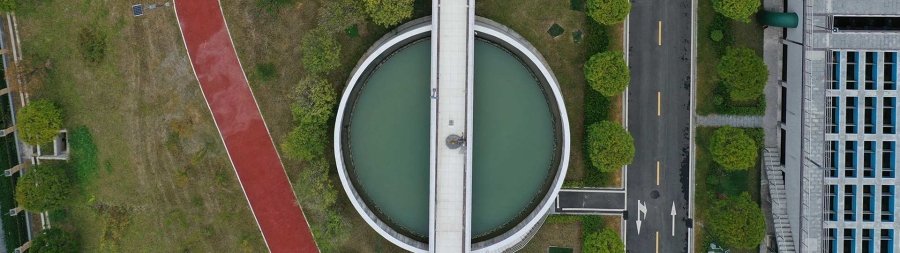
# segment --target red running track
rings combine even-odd
[[[241,66],[235,50],[218,0],[181,0],[175,2],[176,14],[191,63],[237,175],[268,248],[272,252],[318,252],[307,222],[292,190],[290,183]]]

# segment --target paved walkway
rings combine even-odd
[[[600,214],[621,213],[625,211],[625,189],[594,189],[572,188],[565,188],[560,190],[554,212],[561,214]]]
[[[713,127],[728,126],[744,128],[759,128],[763,126],[763,116],[746,116],[724,115],[710,115],[706,116],[697,116],[697,126],[709,126]]]
[[[192,66],[249,204],[269,250],[273,252],[318,252],[307,222],[299,206],[272,140],[242,69],[226,25],[218,0],[175,0],[176,14]]]

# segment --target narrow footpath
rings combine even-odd
[[[176,14],[191,63],[241,185],[268,248],[272,252],[318,252],[307,222],[293,192],[289,181],[241,66],[228,31],[218,0],[182,0],[175,2]]]

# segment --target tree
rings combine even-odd
[[[50,143],[57,137],[62,126],[62,112],[51,102],[44,100],[37,100],[32,102],[20,109],[18,115],[16,116],[18,128],[20,132],[19,137],[23,142],[32,145],[36,145]]]
[[[756,247],[764,239],[766,226],[764,214],[757,204],[750,197],[749,193],[744,192],[739,196],[715,201],[712,208],[708,211],[709,223],[708,227],[713,237],[719,240],[724,244],[731,247],[742,249],[750,249]]]
[[[80,248],[79,242],[75,235],[57,228],[49,228],[51,229],[46,229],[38,236],[34,240],[31,247],[29,248],[28,252],[33,253],[51,253],[74,252],[78,252]]]
[[[16,10],[17,4],[17,0],[0,0],[0,11],[5,12],[13,12]]]
[[[713,0],[713,6],[716,11],[727,17],[741,22],[748,23],[751,21],[749,17],[757,12],[761,4],[761,0]]]
[[[328,132],[328,127],[323,124],[300,122],[293,130],[289,132],[286,140],[282,144],[282,149],[289,158],[297,159],[301,161],[309,161],[318,156],[323,155],[326,148],[327,148]]]
[[[582,251],[585,253],[618,253],[625,252],[624,244],[617,233],[611,229],[605,228],[599,233],[595,232],[587,234],[583,240],[583,246]]]
[[[593,55],[584,65],[584,72],[586,80],[591,87],[605,96],[614,96],[622,93],[628,85],[630,81],[630,71],[624,60],[624,54],[620,51],[608,51]]]
[[[323,28],[317,28],[304,35],[301,42],[301,62],[309,73],[322,73],[331,70],[340,66],[339,58],[341,47],[333,37],[330,32]]]
[[[755,141],[741,129],[728,126],[715,130],[710,142],[710,148],[713,160],[721,165],[727,170],[745,170],[755,165],[756,159],[758,155],[757,148]]]
[[[44,164],[32,166],[29,172],[19,179],[16,187],[15,198],[18,203],[23,206],[26,210],[34,212],[42,212],[56,210],[62,207],[63,203],[68,195],[70,188],[70,183],[66,173],[65,169],[57,164]]]
[[[743,47],[729,48],[717,66],[717,71],[719,76],[728,89],[730,97],[734,100],[739,101],[747,101],[757,99],[763,92],[769,73],[767,67],[763,61],[753,50]]]
[[[587,145],[589,156],[593,166],[603,172],[610,172],[619,169],[623,166],[632,163],[635,150],[633,142],[633,137],[620,125],[616,123],[608,121],[602,121],[591,125],[587,128]]]
[[[587,0],[587,14],[598,23],[605,25],[614,25],[623,22],[630,12],[631,6],[631,2],[628,0]]]
[[[315,75],[309,75],[301,80],[295,88],[291,96],[296,101],[291,105],[291,109],[294,119],[299,122],[303,122],[313,124],[325,124],[333,113],[333,108],[335,104],[336,94],[331,84],[325,79]]]
[[[300,173],[295,186],[294,190],[301,205],[308,218],[312,221],[311,226],[317,244],[321,251],[326,252],[333,251],[349,239],[348,226],[337,213],[334,208],[339,193],[330,179],[328,173],[331,167],[328,159],[321,156],[312,160]]]
[[[412,16],[414,0],[363,0],[366,12],[367,12],[374,23],[385,27],[389,27],[398,24],[403,20]]]

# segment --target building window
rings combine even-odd
[[[875,215],[874,211],[875,203],[875,185],[863,185],[863,192],[862,196],[863,200],[862,220],[866,222],[871,222],[875,221]]]
[[[863,165],[862,167],[863,177],[868,178],[874,178],[875,174],[874,167],[876,155],[875,151],[876,141],[865,141],[863,146],[864,150],[863,155]]]
[[[838,185],[827,185],[826,190],[826,204],[825,202],[826,210],[826,219],[829,221],[837,221],[838,213]]]
[[[863,67],[863,71],[865,86],[865,90],[873,90],[877,89],[875,82],[875,78],[877,75],[877,69],[876,65],[877,61],[877,54],[874,52],[866,52],[865,64]]]
[[[864,114],[863,118],[864,128],[864,134],[875,134],[875,129],[876,113],[877,97],[864,97]]]
[[[892,141],[882,141],[881,177],[884,178],[895,178],[895,168],[896,146],[896,142]]]
[[[828,64],[830,72],[831,72],[828,76],[828,89],[840,89],[840,74],[841,66],[840,64],[841,52],[837,51],[832,51],[831,59]]]
[[[826,156],[825,167],[827,171],[826,172],[827,177],[834,178],[838,177],[838,172],[837,168],[839,168],[838,151],[838,145],[839,147],[838,141],[828,141],[825,148]]]
[[[855,229],[847,229],[845,228],[843,232],[844,234],[844,238],[843,251],[841,252],[850,253],[855,253],[855,248],[856,250],[855,243]]]
[[[836,248],[837,250],[837,229],[835,228],[828,228],[827,230],[826,243],[826,253],[837,253]]]
[[[883,114],[882,113],[883,133],[886,134],[896,134],[896,97],[884,97]]]
[[[862,239],[861,237],[862,245],[862,252],[867,252],[865,253],[874,252],[874,241],[873,239],[874,229],[863,229],[862,232]]]
[[[846,97],[846,109],[845,109],[847,117],[846,121],[845,132],[849,134],[857,134],[857,116],[858,108],[857,110],[858,102],[858,97]]]
[[[857,81],[858,83],[858,72],[859,52],[847,52],[847,67],[845,78],[846,76],[846,85],[848,90],[857,90],[858,88]]]
[[[894,251],[894,229],[881,229],[880,244],[880,252],[885,253],[893,253]]]
[[[844,185],[844,221],[856,221],[856,185]]]
[[[827,121],[826,132],[829,133],[839,133],[839,101],[840,101],[839,97],[828,97],[826,100],[826,123]]]
[[[857,146],[856,148],[857,142],[855,141],[845,141],[844,157],[844,177],[853,178],[857,177],[857,160],[856,162],[857,154],[856,155]]]
[[[895,185],[881,185],[881,201],[880,220],[883,222],[894,222]]]
[[[886,52],[884,62],[885,60],[884,67],[884,90],[896,90],[897,86],[897,70],[898,52]]]

